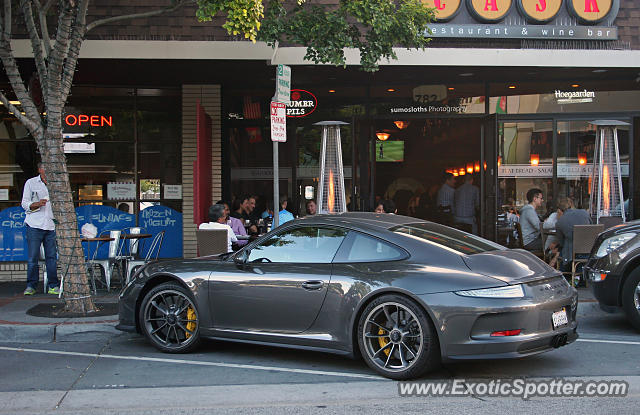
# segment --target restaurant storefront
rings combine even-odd
[[[481,210],[482,234],[495,240],[496,215],[508,207],[521,208],[526,202],[526,191],[535,187],[542,189],[546,200],[552,201],[562,196],[571,197],[579,208],[589,208],[589,181],[597,128],[590,121],[609,119],[628,123],[618,129],[622,167],[622,181],[629,217],[635,217],[632,192],[634,179],[633,141],[638,139],[637,122],[640,115],[640,90],[634,81],[601,82],[588,79],[587,71],[593,78],[593,70],[585,71],[585,78],[558,70],[554,76],[559,80],[536,83],[518,81],[517,77],[506,83],[482,82],[429,84],[385,82],[356,88],[352,85],[341,88],[338,82],[309,85],[309,93],[318,98],[309,116],[288,118],[288,142],[281,145],[281,190],[293,200],[294,214],[304,215],[305,201],[314,197],[317,190],[320,130],[313,125],[318,121],[337,120],[348,123],[342,130],[347,196],[351,210],[372,210],[375,198],[394,198],[400,214],[416,215],[411,202],[412,198],[438,190],[443,172],[452,172],[461,184],[464,175],[472,174],[483,196]],[[272,166],[268,123],[264,115],[259,122],[244,119],[241,112],[224,111],[230,118],[225,125],[229,134],[227,196],[232,199],[236,191],[270,198]],[[413,71],[426,82],[431,78],[429,70],[410,68],[382,71],[391,78]],[[269,96],[245,98],[265,109]]]
[[[210,202],[251,194],[259,197],[258,209],[264,209],[272,198],[272,152],[268,108],[275,87],[274,64],[281,63],[292,66],[292,100],[287,109],[287,142],[280,145],[280,191],[291,199],[290,210],[304,216],[305,201],[316,197],[319,174],[320,130],[314,123],[333,119],[347,123],[341,130],[348,209],[370,211],[377,197],[396,199],[400,213],[413,214],[415,197],[437,189],[445,170],[461,176],[472,173],[481,192],[480,228],[482,235],[496,240],[496,215],[506,207],[522,207],[528,188],[541,187],[547,200],[570,195],[582,209],[589,203],[589,177],[596,131],[591,121],[606,119],[628,123],[619,129],[623,189],[630,218],[640,218],[640,179],[637,164],[640,159],[640,84],[638,80],[640,41],[630,28],[638,27],[637,8],[629,2],[593,0],[601,8],[596,19],[572,10],[561,1],[546,1],[552,13],[537,22],[521,1],[495,0],[495,7],[504,11],[499,17],[474,13],[476,2],[438,2],[456,10],[440,9],[441,19],[434,24],[432,47],[423,52],[398,50],[399,60],[382,64],[379,73],[363,73],[350,60],[347,68],[311,65],[302,60],[303,48],[270,48],[220,36],[217,40],[185,36],[184,43],[138,40],[136,58],[125,54],[129,41],[109,40],[108,26],[84,42],[91,55],[82,58],[65,113],[65,149],[80,225],[90,221],[102,229],[131,226],[171,231],[162,257],[195,256],[194,177],[205,174],[210,181]],[[24,254],[19,203],[24,182],[35,174],[39,158],[34,141],[10,114],[5,112],[0,130],[0,214],[2,229],[0,248],[0,279],[24,278]],[[209,117],[210,154],[198,154],[198,107]],[[208,172],[193,170],[198,157],[210,159]],[[205,27],[185,13],[182,27]],[[132,26],[125,29],[133,33],[141,28]]]

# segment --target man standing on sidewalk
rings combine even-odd
[[[59,295],[59,283],[57,275],[56,242],[55,224],[48,191],[45,170],[42,163],[38,163],[38,171],[39,175],[26,181],[23,192],[23,196],[21,204],[26,213],[25,222],[28,251],[27,286],[23,295],[34,295],[39,281],[39,269],[38,262],[40,254],[40,246],[43,245],[45,254],[48,280],[48,294]]]

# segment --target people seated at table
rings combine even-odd
[[[250,234],[254,235],[258,234],[257,224],[259,219],[254,212],[256,204],[256,197],[246,194],[233,201],[233,208],[230,216],[234,217],[243,221],[245,225],[249,224],[248,231]]]
[[[209,208],[209,222],[204,223],[200,224],[199,229],[223,229],[227,230],[227,245],[228,247],[227,252],[232,252],[232,244],[235,242],[239,242],[234,232],[231,228],[226,222],[225,212],[224,214],[225,209],[224,205],[220,204],[215,204]]]
[[[393,214],[397,213],[396,205],[395,204],[393,200],[387,199],[383,199],[378,202],[378,204],[373,212],[378,213],[386,213]]]
[[[591,224],[591,219],[588,212],[582,209],[576,209],[572,199],[566,198],[567,208],[558,220],[556,224],[556,229],[558,241],[561,246],[561,253],[560,255],[563,260],[563,266],[560,268],[564,271],[568,271],[568,264],[572,261],[573,249],[573,229],[574,225],[582,225]]]
[[[288,202],[288,198],[285,196],[281,196],[280,201],[279,221],[279,225],[286,223],[286,222],[294,220],[294,215],[290,212],[287,210]]]
[[[226,224],[230,226],[236,236],[247,236],[247,233],[245,229],[244,225],[241,220],[230,216],[230,211],[228,203],[222,200],[220,200],[215,204],[224,206],[224,212]],[[238,239],[234,245],[238,247],[246,245],[248,243],[248,239]]]
[[[566,198],[562,198],[556,203],[551,201],[548,205],[551,212],[543,223],[543,230],[548,233],[544,248],[546,254],[549,259],[549,265],[555,268],[560,252],[560,244],[557,237],[557,234],[555,234],[557,221],[569,207],[568,201]]]
[[[274,213],[273,208],[273,202],[274,201],[270,200],[266,203],[265,209],[261,214],[261,218],[264,220],[272,220],[273,218]]]
[[[308,200],[305,205],[306,215],[308,216],[315,215],[317,212],[317,208],[316,204],[314,200]]]
[[[540,228],[540,219],[536,211],[538,209],[542,206],[543,198],[542,190],[535,188],[531,188],[526,195],[528,204],[523,207],[520,212],[520,217],[519,221],[521,226],[524,249],[532,251],[540,251],[543,249]]]
[[[563,210],[560,204],[553,201],[547,201],[547,209],[548,213],[545,218],[543,222],[543,230],[547,232],[552,233],[555,229],[556,223],[566,208],[566,206]],[[557,244],[557,239],[554,234],[550,234],[547,237],[544,248],[545,252],[550,249],[550,245],[553,243]]]

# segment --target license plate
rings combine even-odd
[[[552,318],[553,323],[553,327],[554,329],[564,325],[568,324],[568,319],[565,307],[561,310],[553,313]]]

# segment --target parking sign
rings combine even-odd
[[[279,142],[286,142],[286,106],[284,103],[276,102],[271,102],[270,110],[271,128],[271,137],[272,141]]]

